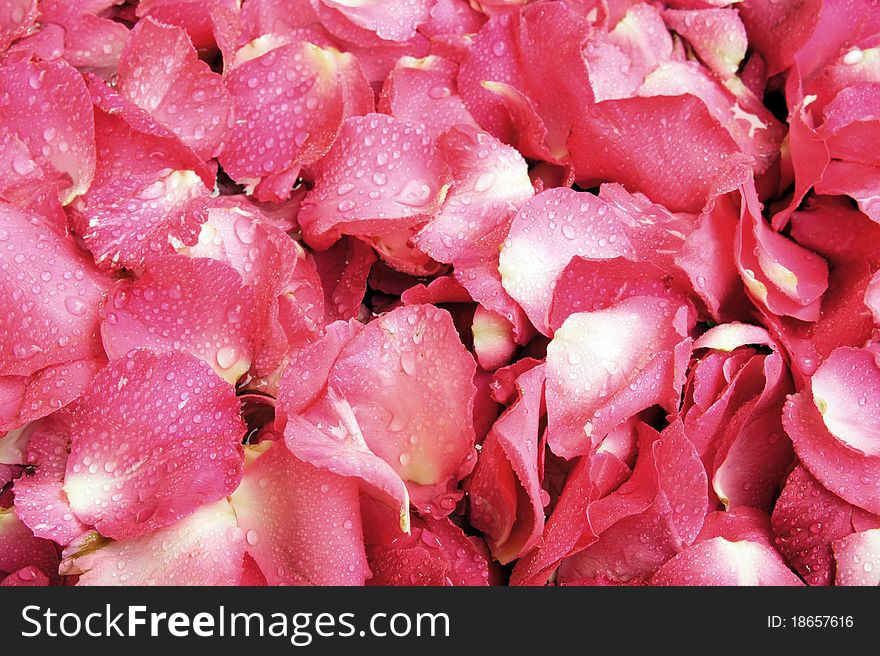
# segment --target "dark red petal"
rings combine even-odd
[[[774,543],[791,567],[802,576],[808,585],[830,585],[834,577],[834,563],[831,546],[833,541],[850,534],[853,530],[851,518],[853,507],[823,487],[803,466],[799,465],[788,478],[772,513],[772,525],[775,536]]]

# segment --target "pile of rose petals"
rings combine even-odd
[[[400,0],[88,0],[0,0],[0,585],[82,584],[585,585],[879,585],[880,561],[880,5],[877,0]]]

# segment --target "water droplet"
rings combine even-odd
[[[87,310],[87,306],[83,301],[78,298],[70,296],[65,299],[65,307],[69,313],[75,316],[83,316]]]
[[[249,545],[253,546],[259,543],[260,538],[258,534],[253,530],[248,530],[246,534],[246,540]]]
[[[218,350],[216,356],[218,366],[223,369],[228,369],[234,365],[238,359],[238,353],[236,347],[231,345],[226,345]]]

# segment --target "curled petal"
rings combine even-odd
[[[0,178],[0,196],[8,186],[18,184],[16,175],[26,175],[39,168],[49,179],[57,180],[60,184],[56,189],[62,203],[66,205],[89,188],[95,173],[96,159],[93,114],[88,92],[79,73],[64,61],[39,62],[23,61],[0,67],[0,96],[7,100],[0,108],[0,121],[25,148],[10,158],[11,171]]]
[[[474,433],[471,411],[475,393],[473,382],[475,363],[460,341],[449,313],[429,305],[412,305],[399,308],[370,323],[343,348],[330,371],[328,383],[349,402],[369,448],[392,466],[404,480],[417,486],[429,487],[445,484],[448,479],[456,480],[466,473],[461,471],[470,462],[472,467]]]
[[[880,440],[877,431],[878,422],[875,415],[880,404],[880,371],[875,354],[868,349],[837,348],[812,376],[811,387],[790,398],[785,406],[784,424],[799,457],[810,472],[827,488],[848,502],[875,514],[880,513],[880,502],[876,493],[876,487],[880,478]]]
[[[161,24],[149,17],[138,22],[132,31],[120,60],[117,78],[117,90],[135,104],[150,113],[156,121],[167,127],[200,157],[206,159],[217,155],[222,148],[224,138],[232,119],[232,103],[219,75],[211,71],[206,63],[199,60],[196,52],[185,31],[180,28]]]

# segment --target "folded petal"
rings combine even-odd
[[[471,411],[475,393],[473,381],[476,363],[462,345],[448,312],[429,305],[412,305],[399,308],[371,322],[343,348],[329,373],[328,384],[350,403],[369,449],[390,464],[404,480],[416,486],[436,486],[461,477],[472,467],[474,434]]]
[[[235,0],[209,0],[205,3],[201,0],[145,0],[139,3],[136,10],[138,17],[149,17],[159,23],[181,27],[186,30],[187,34],[195,47],[201,51],[211,49],[217,46],[214,34],[213,12],[223,8],[236,16],[239,11]]]
[[[492,446],[485,443],[473,475],[468,486],[471,503],[470,519],[473,525],[491,538],[490,548],[496,560],[504,564],[529,551],[540,539],[544,526],[544,503],[538,469],[538,444],[544,376],[543,366],[539,366],[525,372],[516,380],[520,396],[508,410],[494,424],[486,441],[498,441],[495,454],[486,453]],[[505,507],[496,508],[491,499],[495,497],[509,499],[511,512],[506,517],[498,515]],[[505,475],[511,480],[512,485],[505,486]]]
[[[97,109],[95,121],[98,153],[98,167],[95,180],[88,193],[77,200],[71,218],[72,228],[82,236],[100,266],[115,269],[122,267],[138,272],[152,256],[174,252],[177,247],[195,244],[205,217],[193,209],[195,203],[208,195],[207,178],[213,186],[213,174],[191,150],[133,105],[124,105],[121,112],[116,108],[127,101],[113,95],[97,81],[92,87],[96,94],[102,94],[108,110]]]
[[[352,55],[324,48],[294,36],[268,35],[239,50],[231,69],[226,75],[225,84],[233,99],[236,126],[219,158],[222,166],[235,180],[252,188],[259,184],[256,195],[263,200],[283,200],[289,195],[302,165],[311,164],[326,154],[337,138],[343,119],[349,115],[370,110],[364,107],[347,107],[349,96],[362,95],[366,84]]]
[[[736,9],[720,8],[693,10],[667,9],[662,16],[669,27],[688,40],[702,61],[721,78],[725,79],[735,74],[746,52],[748,44],[746,30]]]
[[[185,31],[181,28],[158,23],[150,16],[139,21],[131,33],[121,56],[117,78],[117,90],[139,107],[149,112],[157,122],[167,127],[200,157],[206,159],[216,156],[222,148],[226,132],[233,120],[231,99],[219,75],[211,71],[207,64],[198,59],[197,53]]]
[[[546,190],[523,205],[514,218],[500,255],[499,269],[504,289],[522,306],[532,323],[544,334],[551,334],[547,321],[555,286],[566,265],[576,255],[594,259],[633,255],[633,251],[616,211],[595,196],[563,188]]]
[[[815,321],[819,315],[821,297],[828,287],[828,265],[821,257],[803,248],[784,236],[772,230],[762,217],[759,202],[753,185],[749,181],[742,189],[741,220],[734,247],[737,255],[737,265],[746,288],[753,299],[774,314],[790,316],[807,321]]]
[[[457,64],[447,59],[433,54],[425,58],[401,57],[385,81],[379,101],[378,111],[392,115],[401,120],[423,122],[434,138],[456,125],[467,125],[477,129],[476,120],[471,116],[457,92]]]
[[[37,0],[12,0],[3,3],[0,9],[0,52],[4,52],[11,43],[28,33],[33,27],[38,15]]]
[[[376,259],[374,251],[360,240],[350,237],[343,237],[326,251],[317,251],[313,253],[314,262],[321,280],[324,293],[325,323],[341,320],[349,320],[357,317],[367,291],[367,278]]]
[[[27,462],[33,469],[31,474],[17,479],[14,486],[16,513],[24,523],[28,525],[37,537],[49,539],[63,546],[87,532],[89,528],[81,523],[72,512],[66,496],[62,489],[68,456],[70,440],[70,421],[68,413],[56,413],[28,427],[30,433],[27,446]]]
[[[139,349],[112,363],[101,371],[72,414],[70,453],[63,488],[76,516],[106,536],[118,539],[139,537],[186,517],[204,504],[228,495],[236,488],[241,476],[241,439],[246,429],[238,413],[239,405],[232,388],[215,375],[208,366],[187,353],[175,352],[159,355]]]
[[[496,257],[514,214],[534,193],[529,177],[526,162],[516,150],[499,142],[488,134],[465,126],[458,126],[449,130],[438,139],[437,147],[447,162],[453,179],[445,199],[437,214],[416,236],[415,241],[422,250],[438,261],[453,264],[458,268],[468,269],[471,264]]]
[[[580,312],[569,316],[556,332],[547,349],[547,387],[548,443],[555,454],[568,457],[590,453],[592,439],[601,439],[616,426],[642,410],[658,403],[671,412],[677,404],[686,366],[684,350],[689,348],[690,309],[685,303],[652,296],[633,296],[608,308],[592,312]]]
[[[0,108],[0,122],[25,146],[25,150],[12,157],[11,162],[13,173],[24,175],[39,168],[48,176],[66,176],[58,190],[62,204],[67,204],[88,189],[95,173],[95,133],[89,95],[80,75],[73,67],[63,61],[41,62],[23,61],[0,67],[0,96],[7,100]],[[0,180],[0,195],[7,188],[7,179]],[[8,183],[15,183],[14,177]]]
[[[674,422],[660,434],[643,425],[639,437],[640,452],[632,476],[613,493],[593,503],[588,510],[591,528],[599,537],[595,542],[560,565],[558,580],[562,582],[603,575],[613,580],[624,582],[634,578],[647,579],[660,566],[695,540],[703,524],[707,507],[706,477],[696,451],[685,435],[681,422]]]

